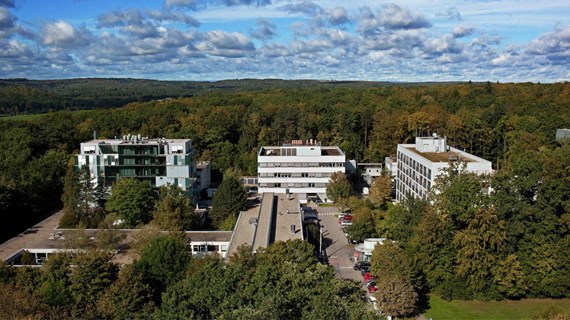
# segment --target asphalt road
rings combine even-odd
[[[313,208],[317,211],[320,221],[323,226],[323,246],[325,249],[329,264],[334,267],[335,273],[338,278],[351,279],[362,282],[362,277],[358,271],[354,271],[353,268],[354,263],[351,259],[355,251],[353,244],[349,244],[340,224],[338,222],[339,209],[335,207],[318,207],[314,206]]]

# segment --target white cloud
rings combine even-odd
[[[458,26],[453,29],[453,36],[456,38],[460,38],[469,36],[473,33],[474,29],[472,26]]]
[[[167,8],[181,7],[186,8],[193,8],[194,6],[194,1],[192,0],[165,0],[164,2],[164,6]]]
[[[42,41],[45,45],[63,48],[71,48],[88,44],[90,36],[90,33],[84,28],[78,30],[65,21],[60,20],[44,25],[42,36]]]

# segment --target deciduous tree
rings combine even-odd
[[[351,186],[345,174],[339,171],[332,174],[329,180],[329,184],[328,184],[326,189],[327,197],[333,201],[336,202],[346,199],[350,196]]]
[[[135,179],[123,178],[114,183],[112,189],[112,193],[106,204],[106,210],[117,217],[122,220],[125,227],[132,228],[150,221],[155,203],[156,196],[149,183],[144,181],[140,181]]]
[[[227,171],[222,182],[213,197],[212,208],[210,215],[215,225],[220,225],[227,219],[233,217],[237,217],[241,210],[245,209],[247,202],[247,194],[244,188],[239,181],[238,177],[233,173]]]

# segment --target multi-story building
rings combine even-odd
[[[196,171],[195,156],[191,140],[187,139],[151,139],[137,135],[128,135],[118,139],[97,139],[81,143],[80,148],[80,154],[76,155],[75,163],[78,168],[87,165],[91,172],[95,185],[100,181],[104,181],[105,185],[110,186],[120,178],[134,178],[148,182],[152,187],[157,188],[167,184],[177,185],[188,193],[192,200],[196,201],[197,192],[195,175]]]
[[[307,141],[294,140],[289,144],[285,144],[281,146],[265,146],[260,148],[258,155],[258,175],[259,193],[267,192],[296,194],[299,199],[315,199],[327,202],[326,189],[331,175],[339,171],[345,174],[345,154],[336,146],[321,146],[320,143],[311,139]]]
[[[200,192],[209,188],[211,180],[211,165],[209,161],[199,161],[196,165],[196,174],[197,182],[196,180],[198,191]]]
[[[435,182],[436,177],[452,162],[461,162],[466,165],[465,171],[480,174],[492,174],[491,162],[447,145],[446,138],[438,137],[435,133],[433,137],[416,137],[416,144],[398,144],[397,149],[396,199],[398,201],[403,201],[406,197],[411,196],[415,198],[424,198]]]

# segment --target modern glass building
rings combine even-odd
[[[75,164],[78,169],[85,165],[89,166],[95,186],[100,180],[109,187],[120,178],[134,178],[148,182],[153,188],[158,188],[169,183],[175,185],[186,191],[194,202],[198,191],[196,187],[196,170],[195,155],[190,139],[167,139],[163,138],[151,139],[137,135],[128,135],[118,139],[97,139],[81,143],[81,151],[76,157]]]

